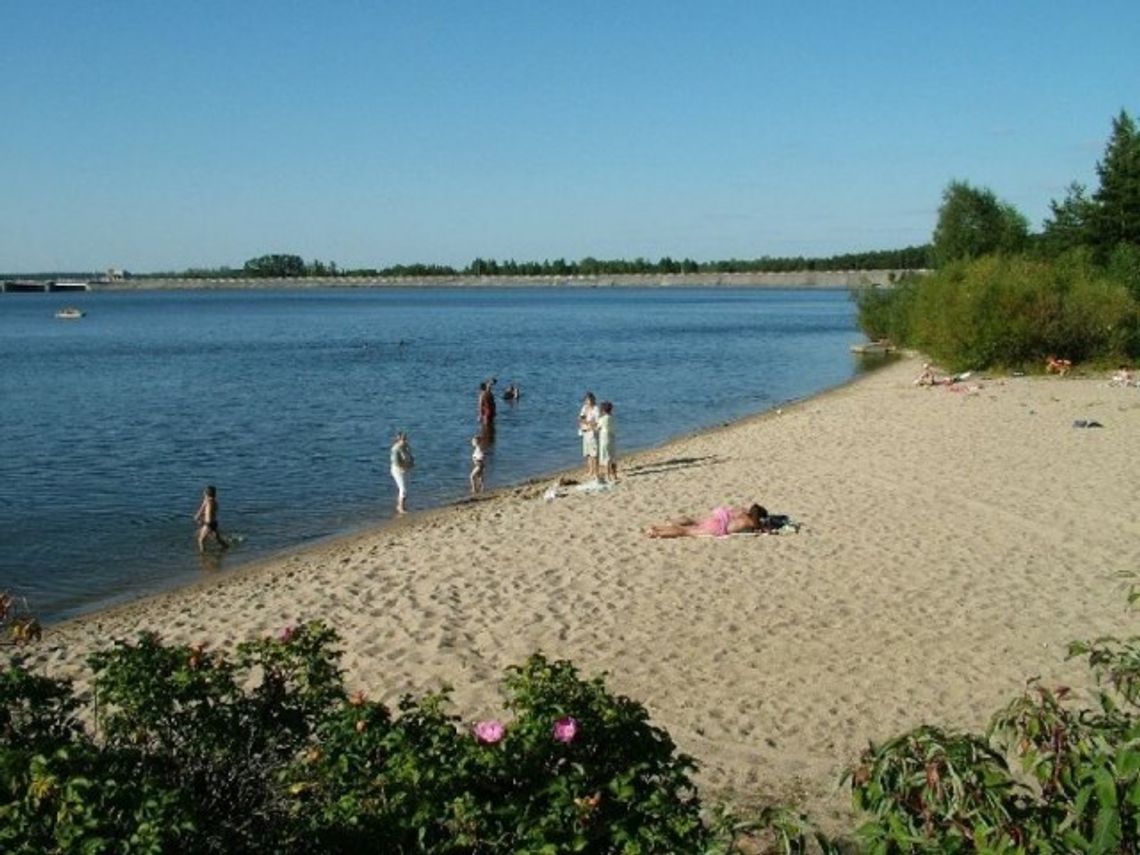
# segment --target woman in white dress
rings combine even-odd
[[[595,480],[598,476],[598,451],[597,424],[600,414],[595,397],[592,392],[587,392],[578,417],[578,432],[582,439],[582,452],[586,462],[586,479]]]

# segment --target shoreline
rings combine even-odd
[[[851,826],[849,800],[834,782],[870,740],[883,741],[923,722],[977,730],[1033,676],[1087,688],[1088,673],[1063,657],[1070,639],[1135,631],[1119,572],[1136,568],[1140,548],[1140,395],[1093,378],[984,378],[959,388],[916,389],[917,360],[909,356],[833,389],[619,459],[620,484],[612,491],[541,500],[545,478],[293,551],[234,573],[49,626],[42,644],[19,652],[42,674],[73,678],[81,691],[91,686],[85,655],[150,627],[170,642],[225,648],[300,620],[324,619],[340,634],[347,685],[385,703],[452,684],[453,711],[468,720],[504,714],[498,689],[504,669],[536,651],[574,662],[586,677],[606,671],[609,689],[644,703],[655,723],[702,766],[696,778],[704,797],[791,802],[832,831]],[[645,523],[753,500],[804,523],[800,533],[779,536],[649,540],[640,533]],[[1097,419],[1103,430],[1075,430],[1076,419]]]
[[[43,622],[44,633],[104,616],[110,617],[143,606],[152,599],[189,595],[195,591],[228,584],[237,576],[249,573],[270,572],[282,563],[295,557],[328,548],[350,547],[358,541],[429,521],[442,514],[505,498],[523,496],[533,498],[558,479],[583,475],[582,466],[555,470],[525,479],[519,482],[500,486],[476,496],[469,495],[440,504],[413,510],[403,517],[397,516],[366,522],[302,542],[282,547],[262,556],[238,563],[210,577],[172,583],[169,587],[133,595],[122,601],[99,606],[74,616]],[[730,421],[685,431],[653,445],[636,449],[620,460],[619,465],[633,463],[640,457],[657,452],[667,452],[672,445],[777,416],[788,410],[819,400],[860,382],[872,373],[885,367],[898,358],[892,354],[880,365],[810,395],[790,399]]]

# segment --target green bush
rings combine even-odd
[[[765,835],[785,852],[802,851],[807,839],[826,841],[790,812],[772,809],[744,821],[725,808],[706,818],[691,778],[694,765],[634,700],[608,693],[601,678],[582,680],[571,663],[535,656],[508,672],[505,682],[509,718],[465,726],[447,710],[448,692],[401,700],[396,713],[360,694],[346,698],[332,630],[315,621],[239,647],[232,659],[197,646],[166,646],[152,633],[92,655],[95,734],[79,725],[80,704],[68,686],[14,666],[0,676],[0,850],[15,852],[426,852],[431,853],[730,852],[739,838]]]
[[[92,656],[96,729],[92,734],[79,722],[83,707],[67,683],[38,676],[15,664],[0,674],[0,851],[114,853],[216,852],[639,853],[822,852],[915,852],[1140,853],[1140,639],[1103,638],[1071,645],[1070,656],[1086,656],[1099,688],[1083,705],[1067,689],[1050,690],[1031,681],[1026,691],[994,716],[985,735],[922,727],[867,750],[847,775],[854,805],[869,816],[843,851],[787,808],[768,807],[743,817],[724,807],[704,811],[691,779],[694,765],[634,700],[608,692],[601,678],[583,680],[571,663],[534,656],[505,676],[507,717],[466,725],[448,710],[448,692],[401,700],[395,712],[363,695],[345,696],[333,631],[315,622],[239,646],[232,659],[196,646],[166,646],[150,633]]]
[[[985,736],[948,733],[924,726],[865,752],[858,766],[846,772],[856,806],[871,813],[871,818],[857,833],[870,852],[925,852],[1140,853],[1140,691],[1140,638],[1119,641],[1108,638],[1071,644],[1070,656],[1086,656],[1100,687],[1090,705],[1080,703],[1066,687],[1050,690],[1031,680],[1026,691],[993,717]],[[1019,770],[1012,769],[1008,760],[1018,760]]]
[[[995,255],[949,264],[930,276],[906,282],[896,288],[865,291],[857,295],[859,324],[873,338],[887,337],[897,344],[918,349],[955,370],[994,367],[1015,368],[1040,365],[1051,354],[1077,361],[1123,361],[1140,355],[1140,306],[1118,274],[1095,265],[1085,251],[1078,250],[1054,260]],[[1118,268],[1126,271],[1129,259],[1122,252]]]

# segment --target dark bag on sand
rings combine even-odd
[[[764,522],[765,528],[772,531],[780,529],[789,524],[790,520],[787,515],[769,515]]]

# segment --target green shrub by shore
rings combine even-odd
[[[1024,255],[992,255],[951,263],[927,277],[908,277],[891,289],[865,289],[857,294],[859,326],[870,336],[922,351],[952,370],[1037,367],[1051,354],[1077,362],[1113,363],[1133,360],[1140,355],[1140,308],[1134,283],[1113,268],[1095,264],[1089,252],[1076,249],[1052,261]]]

